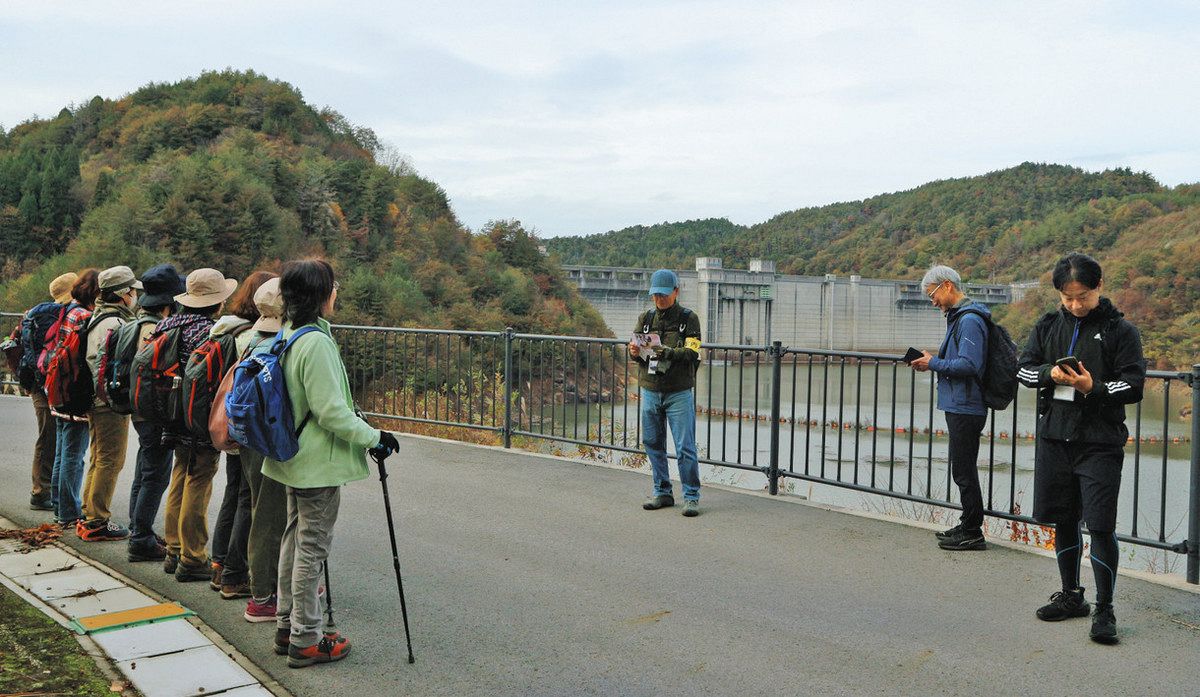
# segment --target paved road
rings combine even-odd
[[[1200,596],[1126,578],[1120,580],[1117,611],[1124,642],[1116,648],[1090,643],[1087,620],[1042,624],[1032,614],[1058,582],[1053,560],[997,547],[985,553],[942,553],[926,531],[743,493],[707,489],[702,517],[688,520],[671,511],[643,512],[639,504],[649,485],[644,475],[500,451],[412,438],[402,440],[403,456],[393,458],[391,483],[418,663],[406,664],[379,486],[375,478],[347,486],[331,564],[338,627],[355,642],[354,653],[342,664],[290,671],[270,650],[271,625],[251,625],[240,619],[241,601],[223,601],[204,584],[178,584],[151,564],[127,564],[121,543],[71,543],[83,551],[196,610],[212,627],[298,695],[475,695],[1088,694],[1199,694],[1200,684]],[[46,519],[26,507],[33,420],[27,401],[2,397],[0,415],[6,446],[0,454],[0,513],[25,524]],[[125,472],[114,510],[125,510],[129,472]]]

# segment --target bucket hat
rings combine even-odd
[[[174,296],[175,301],[186,307],[197,308],[203,308],[218,305],[232,295],[237,288],[238,282],[233,279],[226,279],[220,271],[210,268],[202,268],[192,271],[188,276],[186,282],[186,292]]]

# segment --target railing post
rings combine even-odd
[[[511,447],[512,423],[511,404],[512,400],[513,362],[512,348],[514,331],[512,327],[506,327],[504,335],[504,412],[503,445],[506,449]]]
[[[1192,405],[1192,433],[1190,447],[1191,452],[1190,459],[1189,519],[1187,549],[1187,565],[1186,578],[1189,583],[1200,584],[1200,364],[1193,365],[1191,377]],[[1168,413],[1164,418],[1171,418]],[[1164,449],[1168,444],[1164,443]]]
[[[766,351],[772,360],[771,417],[769,467],[768,471],[769,493],[773,495],[778,495],[779,471],[779,448],[781,397],[781,371],[783,351],[781,341],[774,341]]]

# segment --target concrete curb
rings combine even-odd
[[[157,603],[170,603],[170,599],[59,542],[33,550],[23,545],[11,545],[15,551],[0,550],[0,583],[64,628],[72,630],[81,645],[110,679],[126,681],[146,697],[162,695],[227,695],[231,697],[290,697],[290,693],[192,613],[130,626],[81,632],[80,620],[92,620],[123,611],[146,609]],[[0,516],[0,528],[15,529],[19,526]]]

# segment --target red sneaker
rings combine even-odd
[[[259,602],[252,598],[247,603],[246,609],[244,613],[244,619],[249,622],[255,623],[273,621],[276,619],[276,611],[277,609],[276,598],[273,594],[265,601]]]
[[[326,634],[317,644],[303,648],[293,645],[289,645],[288,652],[288,666],[292,668],[301,668],[317,663],[326,663],[338,661],[346,657],[351,649],[351,644],[347,638],[335,635],[333,638]]]
[[[290,629],[278,629],[277,627],[274,640],[274,650],[277,655],[286,655],[289,653],[290,641]],[[333,641],[341,640],[340,634],[335,631],[328,631],[324,635],[325,638]]]

